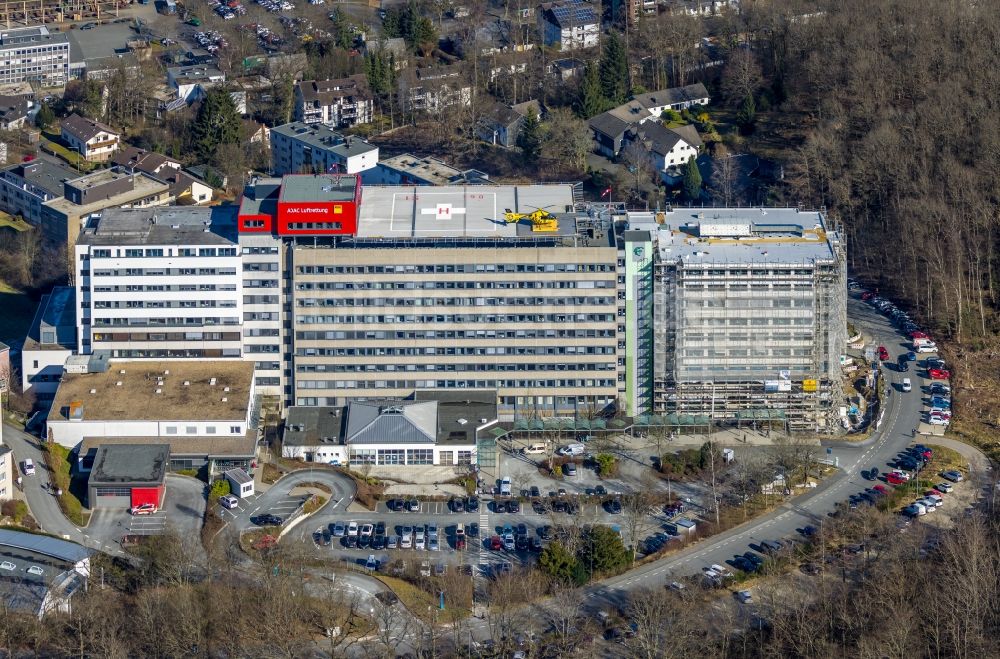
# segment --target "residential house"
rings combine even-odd
[[[213,200],[213,187],[193,174],[182,171],[181,163],[161,154],[129,146],[112,160],[113,164],[128,172],[141,172],[168,184],[170,197],[175,203],[187,205],[208,203]]]
[[[409,87],[407,97],[408,109],[412,111],[426,111],[434,114],[444,108],[456,105],[467,106],[471,104],[472,92],[471,86],[462,74],[462,70],[458,65],[418,68]]]
[[[576,78],[584,73],[586,66],[585,62],[576,58],[563,58],[550,61],[548,65],[547,73],[552,76],[563,82]]]
[[[654,167],[666,183],[673,183],[683,176],[683,168],[691,158],[696,158],[703,143],[694,126],[690,125],[668,128],[659,121],[648,121],[630,129],[626,135],[626,143],[635,143],[641,145],[648,154]]]
[[[0,210],[15,216],[19,215],[35,226],[42,224],[42,207],[48,202],[61,198],[64,191],[64,183],[79,176],[78,171],[62,164],[41,159],[37,159],[27,163],[17,164],[0,171]]]
[[[374,103],[364,75],[355,75],[347,78],[321,81],[313,80],[300,82],[295,87],[295,120],[307,124],[320,123],[339,128],[349,127],[358,124],[370,123],[373,117]]]
[[[477,124],[476,133],[479,138],[491,144],[508,148],[516,146],[521,127],[526,117],[533,113],[536,119],[540,117],[541,113],[538,101],[534,100],[511,106],[497,105],[483,116]]]
[[[86,118],[74,113],[61,122],[61,137],[70,149],[77,151],[86,160],[90,162],[104,162],[110,160],[120,143],[121,134],[100,122]]]
[[[24,127],[26,122],[29,109],[29,102],[24,96],[0,96],[0,130],[10,131]]]
[[[188,103],[192,103],[206,96],[206,90],[224,83],[226,79],[225,74],[220,70],[213,66],[201,64],[188,66],[173,67],[167,68],[167,84],[175,92],[177,99],[182,99]]]
[[[739,9],[739,0],[667,0],[664,3],[668,12],[672,14],[695,16],[701,16],[701,17],[718,15],[728,9]]]
[[[555,2],[541,4],[537,13],[539,29],[543,45],[563,52],[590,48],[598,45],[600,38],[600,17],[598,11],[589,3],[582,0],[559,0]]]
[[[270,148],[270,128],[264,124],[251,119],[243,119],[243,131],[244,140],[251,144],[260,144],[266,148]]]
[[[623,140],[627,131],[649,121],[659,119],[665,110],[679,110],[710,102],[710,96],[702,83],[641,94],[624,104],[590,119],[589,125],[594,134],[595,152],[610,158],[617,156],[623,146]]]

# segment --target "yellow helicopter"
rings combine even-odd
[[[519,213],[515,212],[510,209],[505,209],[504,218],[505,223],[509,224],[513,223],[515,224],[523,220],[527,220],[531,223],[533,232],[553,232],[558,231],[558,220],[555,215],[542,208],[538,208],[530,213]]]

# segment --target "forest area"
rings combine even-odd
[[[944,2],[838,0],[819,3],[822,14],[792,25],[783,38],[771,32],[766,46],[759,50],[766,71],[789,95],[775,120],[793,130],[806,130],[802,142],[788,149],[788,202],[828,208],[845,229],[849,248],[849,266],[857,276],[917,316],[929,330],[948,339],[943,355],[957,365],[956,399],[961,412],[954,430],[995,453],[998,445],[992,436],[1000,426],[1000,392],[995,375],[1000,364],[1000,293],[997,278],[998,188],[1000,141],[996,112],[1000,96],[1000,72],[995,65],[1000,47],[1000,16],[994,4],[953,0]]]

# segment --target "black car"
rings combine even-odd
[[[516,499],[511,499],[507,504],[507,509],[509,513],[516,514],[520,512],[520,502]]]
[[[604,509],[610,514],[622,514],[622,505],[620,501],[616,499],[612,499],[605,502]]]
[[[544,525],[538,529],[538,533],[540,537],[544,540],[551,540],[554,536],[553,528],[549,525]]]
[[[323,546],[331,546],[331,539],[332,535],[329,529],[323,529],[322,534],[322,542]]]
[[[404,501],[400,499],[389,499],[386,503],[387,508],[391,511],[396,512],[404,510]]]
[[[603,496],[607,495],[607,489],[602,485],[597,485],[594,489],[594,494],[598,496]]]
[[[363,549],[367,549],[371,544],[372,540],[371,536],[358,536],[358,548]]]
[[[465,504],[463,500],[458,498],[450,499],[449,505],[450,509],[454,512],[459,513],[463,512],[465,508]]]
[[[547,511],[544,501],[539,499],[532,502],[532,508],[535,513],[540,515],[546,513]]]
[[[478,523],[473,522],[466,526],[466,535],[473,538],[478,537],[479,533],[479,527]]]
[[[525,536],[517,535],[515,539],[515,547],[517,551],[524,551],[528,549],[528,538]]]
[[[263,514],[258,516],[252,521],[259,526],[280,526],[283,522],[282,518],[272,514]]]
[[[737,556],[732,562],[733,566],[740,570],[750,573],[756,571],[757,565],[743,556]]]
[[[558,512],[562,513],[566,512],[567,508],[567,504],[564,500],[556,499],[552,504],[552,509],[554,512]]]
[[[908,372],[909,368],[908,361],[902,358],[898,363],[898,372]]]
[[[477,512],[479,509],[479,501],[477,497],[468,497],[465,502],[465,509],[469,512]]]
[[[406,509],[410,512],[420,512],[420,501],[414,498],[407,501],[406,504]]]
[[[386,533],[386,527],[385,523],[380,521],[375,524],[374,529],[374,535],[380,535],[384,536]]]
[[[533,497],[539,497],[541,496],[540,489],[536,486],[532,486],[530,489],[530,496]]]
[[[377,534],[372,537],[371,544],[371,548],[374,550],[384,550],[386,545],[386,538],[384,534]]]
[[[507,511],[507,502],[504,500],[494,500],[493,505],[495,513],[500,514],[505,514]]]
[[[758,567],[763,564],[764,558],[757,554],[748,551],[743,554],[743,557]]]
[[[519,536],[528,536],[528,529],[526,524],[522,523],[517,525],[516,530],[516,534]]]
[[[322,531],[315,531],[312,536],[314,542],[317,546],[321,546],[323,541],[323,535]]]
[[[536,537],[529,537],[529,550],[535,553],[539,553],[543,550],[543,546],[540,538]]]
[[[354,549],[358,547],[358,536],[345,536],[342,538],[342,542],[345,547],[349,549]]]

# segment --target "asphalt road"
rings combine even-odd
[[[322,483],[331,490],[330,500],[322,510],[311,516],[307,526],[315,526],[316,520],[337,510],[343,510],[353,501],[356,491],[354,483],[349,477],[329,469],[305,469],[287,474],[263,493],[241,501],[237,509],[231,510],[223,510],[222,514],[224,519],[239,531],[253,527],[252,518],[262,514],[276,514],[285,519],[297,506],[297,497],[290,496],[291,490],[300,485],[308,483]]]

